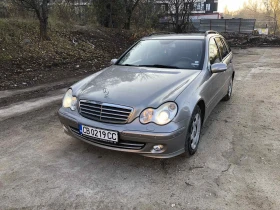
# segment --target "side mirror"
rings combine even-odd
[[[223,72],[227,70],[227,64],[221,63],[216,63],[212,65],[211,66],[211,72],[214,73],[219,73]]]
[[[110,63],[112,65],[114,65],[117,61],[119,59],[112,59]]]

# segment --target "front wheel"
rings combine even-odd
[[[195,154],[197,150],[200,138],[201,131],[202,125],[202,121],[201,110],[199,106],[196,106],[193,112],[190,122],[186,139],[185,148],[186,154],[187,156],[191,156]]]

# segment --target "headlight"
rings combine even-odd
[[[140,122],[144,124],[146,124],[152,122],[153,122],[159,125],[163,125],[167,124],[172,120],[173,120],[177,113],[178,108],[175,102],[167,102],[156,109],[150,108],[148,108],[143,111],[142,112],[140,116]]]
[[[76,109],[77,99],[77,98],[72,96],[72,89],[69,89],[66,93],[63,99],[63,107],[66,108],[71,108],[69,109],[74,110]]]

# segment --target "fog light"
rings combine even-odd
[[[165,146],[161,145],[156,145],[153,147],[154,151],[158,152],[164,149],[162,148]]]

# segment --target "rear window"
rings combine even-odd
[[[181,69],[190,69],[201,70],[203,66],[204,56],[204,40],[143,40],[139,42],[120,59],[117,65],[146,66],[159,66],[163,68],[165,67],[168,68],[168,66]]]

